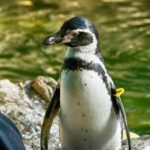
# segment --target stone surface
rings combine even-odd
[[[42,83],[43,85],[43,89],[52,89],[48,91],[49,93],[49,97],[50,99],[53,94],[55,84],[56,86],[56,81],[51,78],[47,78],[39,77],[37,78],[32,81],[28,81],[24,83],[20,83],[16,84],[13,83],[8,80],[1,80],[0,83],[0,112],[1,112],[7,116],[16,124],[19,129],[21,133],[27,150],[39,150],[40,148],[40,140],[41,124],[42,124],[45,111],[48,105],[47,100],[49,99],[44,99],[42,93],[36,90],[40,90],[42,87]],[[51,137],[49,144],[50,149],[53,150],[58,149],[59,145],[59,140],[58,117],[56,117],[53,124],[50,135]],[[41,88],[35,88],[36,92],[32,87],[32,85],[33,81],[36,82],[41,82],[40,86]],[[49,83],[47,84],[47,88],[45,83]],[[40,95],[37,94],[40,93]]]
[[[54,79],[50,78],[40,77],[38,77],[32,81],[28,81],[24,83],[20,83],[16,84],[13,83],[8,80],[1,80],[0,83],[0,112],[1,112],[9,117],[16,124],[19,129],[21,133],[27,150],[39,150],[40,148],[40,138],[41,126],[42,124],[45,111],[48,105],[48,101],[52,96],[57,82]],[[59,150],[60,148],[59,135],[59,121],[57,116],[53,124],[50,132],[49,149],[52,150]],[[132,140],[132,145],[133,149],[131,150],[150,150],[150,135],[148,136],[143,136]],[[124,140],[122,150],[127,150],[127,145],[125,141]]]
[[[38,77],[31,82],[31,85],[34,90],[42,97],[44,97],[42,98],[48,102],[49,102],[50,98],[51,100],[52,95],[57,83],[53,78],[38,76],[40,77]]]
[[[132,150],[150,150],[150,135],[145,135],[138,138],[134,139],[132,139],[131,143],[132,141]],[[126,141],[123,142],[123,146],[122,150],[128,150],[127,143]]]

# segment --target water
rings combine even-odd
[[[139,0],[135,1],[129,0],[83,0],[77,1],[65,0],[57,2],[53,0],[29,0],[1,0],[0,3],[0,73],[0,79],[9,79],[15,82],[28,80],[40,75],[51,76],[58,80],[61,65],[65,52],[66,47],[62,45],[49,47],[46,47],[41,44],[42,40],[48,35],[58,30],[62,23],[69,18],[77,15],[81,15],[86,17],[93,21],[99,30],[101,39],[101,51],[104,57],[106,65],[115,82],[118,87],[124,87],[126,91],[122,97],[124,105],[126,109],[130,130],[139,134],[150,134],[150,57],[150,5],[149,0]]]

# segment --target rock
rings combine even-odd
[[[34,80],[32,81],[31,85],[35,91],[37,91],[38,94],[42,96],[40,97],[43,97],[48,103],[51,98],[53,94],[53,92],[56,86],[57,82],[52,78],[39,76],[40,77],[38,77]]]
[[[132,150],[150,150],[150,135],[144,135],[138,138],[134,139],[131,140],[132,146]],[[128,150],[127,143],[127,141],[123,141],[123,145],[122,150]]]
[[[53,94],[55,87],[57,83],[54,79],[50,78],[40,77],[38,77],[32,81],[28,81],[24,83],[20,83],[16,84],[13,83],[8,80],[1,80],[0,83],[0,112],[1,112],[6,115],[16,124],[20,131],[22,135],[25,146],[27,150],[39,150],[40,148],[40,137],[41,127],[46,108],[47,108],[48,104],[47,102],[50,100]],[[51,150],[59,150],[60,148],[59,133],[59,121],[57,116],[53,123],[50,133],[49,148]],[[150,150],[150,135],[148,136],[142,136],[138,138],[132,140],[132,145],[133,149],[131,150]],[[124,141],[122,150],[127,150],[127,146],[126,141]]]
[[[130,133],[130,138],[133,139],[141,137],[137,134],[132,132],[131,132]],[[126,132],[124,128],[123,133],[123,140],[127,139]]]
[[[27,150],[36,150],[40,149],[40,137],[41,127],[46,108],[47,108],[48,104],[46,101],[52,96],[55,88],[56,82],[54,79],[50,78],[46,78],[39,77],[39,78],[35,79],[34,82],[37,82],[36,80],[38,79],[38,83],[39,81],[42,90],[42,82],[45,84],[44,85],[43,89],[48,89],[52,88],[51,89],[49,97],[45,100],[43,94],[44,90],[42,92],[39,92],[40,88],[36,88],[35,87],[36,91],[32,88],[33,81],[27,81],[28,82],[15,84],[7,80],[1,80],[0,83],[0,112],[1,112],[10,118],[16,125],[19,129],[22,135],[25,146]],[[51,131],[51,138],[49,142],[49,146],[51,150],[57,150],[59,146],[58,117],[55,118]],[[48,87],[46,88],[46,85],[44,81],[46,81]],[[40,95],[36,94],[40,93]]]

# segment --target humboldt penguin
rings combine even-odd
[[[60,78],[52,99],[47,109],[44,120],[42,128],[41,137],[41,150],[48,150],[48,137],[51,125],[55,116],[59,111],[60,125],[60,133],[61,149],[64,150],[120,150],[122,141],[122,136],[123,124],[127,130],[126,118],[122,104],[120,100],[120,97],[116,96],[117,92],[116,88],[105,66],[103,58],[100,52],[99,34],[95,26],[87,19],[83,17],[75,17],[66,21],[62,26],[59,31],[52,35],[47,37],[43,42],[44,45],[50,45],[58,43],[62,43],[69,47],[64,58],[62,66]],[[129,134],[127,131],[127,135],[129,139]],[[129,143],[129,150],[131,147]]]

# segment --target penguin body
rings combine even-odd
[[[61,113],[59,115],[60,119],[60,134],[61,144],[62,150],[118,150],[121,148],[122,130],[123,126],[122,123],[121,112],[123,112],[118,109],[122,106],[118,100],[114,95],[116,93],[116,89],[112,80],[108,73],[106,68],[102,57],[99,50],[99,36],[97,31],[94,25],[88,20],[82,17],[74,17],[64,23],[60,30],[56,33],[46,38],[43,43],[46,45],[58,43],[62,43],[70,47],[69,48],[65,56],[61,71],[60,80],[53,97],[47,109],[44,120],[42,128],[41,139],[41,150],[48,150],[48,136],[51,125],[54,118],[58,111]]]
[[[119,114],[117,114],[113,106],[110,93],[107,88],[105,83],[103,79],[104,77],[109,78],[103,64],[99,58],[94,54],[85,54],[90,56],[82,57],[83,54],[78,54],[79,56],[73,58],[70,53],[78,53],[78,51],[73,50],[69,49],[65,58],[69,62],[65,61],[64,67],[61,74],[60,87],[61,94],[60,95],[60,134],[61,138],[62,150],[80,150],[84,149],[89,150],[111,150],[118,150],[121,146],[121,126],[120,121]],[[86,66],[89,67],[89,63],[94,64],[98,66],[103,70],[104,74],[102,74],[95,70],[93,70],[94,68],[87,69]],[[72,60],[76,61],[80,61],[78,59],[84,61],[85,65],[83,68],[81,64],[77,64],[80,66],[75,66]]]

